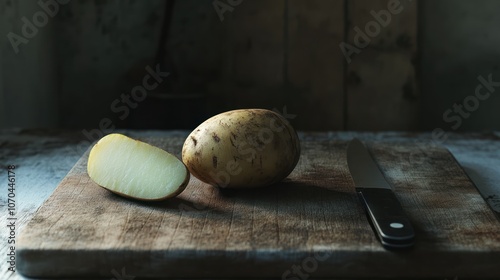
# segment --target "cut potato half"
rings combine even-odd
[[[140,200],[161,200],[175,196],[182,192],[186,186],[190,178],[190,174],[185,165],[175,156],[161,149],[140,141],[135,140],[120,134],[109,134],[98,141],[91,150],[88,161],[87,170],[89,176],[94,182],[110,191],[123,196],[133,198]]]

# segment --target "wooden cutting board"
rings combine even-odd
[[[411,143],[368,142],[377,162],[394,188],[416,231],[416,245],[410,251],[387,251],[379,244],[358,200],[346,161],[347,142],[318,136],[302,139],[302,155],[296,170],[283,182],[270,188],[249,190],[222,190],[203,183],[193,177],[184,192],[176,198],[163,202],[147,203],[124,199],[111,193],[92,182],[86,173],[87,153],[80,159],[37,213],[18,238],[18,271],[27,276],[40,277],[123,277],[156,277],[217,278],[253,277],[291,279],[347,277],[434,277],[439,278],[500,277],[500,222],[490,209],[449,152],[439,147],[417,148]],[[170,151],[180,151],[184,139],[179,137],[164,139],[142,139]]]

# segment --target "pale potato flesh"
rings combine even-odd
[[[90,152],[87,168],[88,173],[91,179],[99,185],[117,194],[142,200],[159,200],[174,196],[182,192],[189,180],[189,173],[185,165],[177,158],[173,155],[161,149],[140,141],[135,140],[120,134],[111,134],[100,139]]]

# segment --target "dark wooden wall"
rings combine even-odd
[[[298,117],[293,121],[300,129],[315,130],[355,129],[359,130],[400,129],[413,129],[417,127],[418,99],[418,81],[415,68],[417,52],[417,1],[402,1],[403,10],[400,14],[392,16],[391,20],[361,53],[352,56],[352,62],[348,63],[339,46],[343,42],[354,45],[354,27],[364,28],[367,23],[375,20],[369,11],[387,10],[388,1],[357,0],[341,1],[319,0],[255,0],[244,1],[231,12],[226,12],[222,22],[210,4],[200,5],[200,1],[180,1],[176,3],[168,51],[172,56],[182,79],[180,88],[188,88],[195,83],[197,88],[192,90],[204,92],[207,96],[209,113],[243,107],[286,108]]]
[[[74,0],[61,7],[61,11],[41,32],[46,31],[53,44],[50,52],[55,60],[45,65],[58,74],[50,80],[58,95],[54,98],[59,108],[56,113],[59,121],[57,125],[65,127],[98,127],[103,118],[110,118],[116,126],[175,128],[191,127],[210,115],[236,108],[258,107],[283,110],[295,115],[294,124],[300,130],[410,130],[418,127],[419,91],[416,63],[418,49],[417,38],[417,1],[401,0],[402,12],[392,16],[390,22],[357,54],[352,55],[352,61],[348,63],[339,45],[343,42],[354,45],[355,28],[365,29],[366,24],[375,20],[370,11],[388,10],[388,0],[242,0],[240,4],[225,12],[222,21],[214,6],[214,0],[176,0],[169,25],[165,23],[166,1],[92,1]],[[146,73],[145,66],[159,63],[170,70],[173,74],[144,101],[124,118],[112,111],[110,104],[138,84]],[[22,5],[13,4],[2,8],[10,12],[13,31],[20,28],[19,18],[23,15]],[[26,53],[36,45],[31,43],[21,49]],[[1,49],[8,55],[10,51],[6,43]]]

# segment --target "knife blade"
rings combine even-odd
[[[355,184],[356,191],[379,240],[384,247],[389,249],[408,248],[413,246],[415,235],[414,230],[401,205],[394,193],[391,186],[387,181],[369,152],[363,143],[359,139],[354,139],[348,144],[347,155],[347,161],[350,172]]]
[[[483,198],[487,203],[495,214],[500,218],[500,195],[498,191],[497,182],[493,181],[486,176],[487,173],[496,174],[494,173],[498,173],[490,167],[486,166],[479,165],[468,162],[459,162],[468,177],[472,181],[479,192]]]

